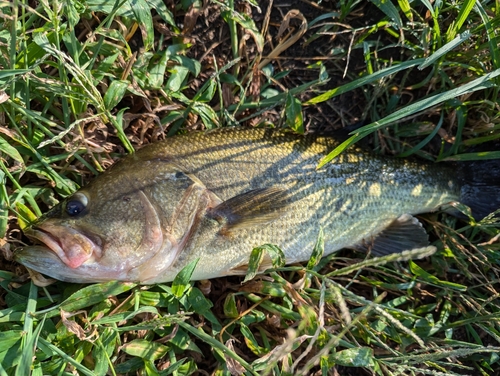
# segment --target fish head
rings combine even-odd
[[[88,283],[114,280],[139,282],[165,270],[174,262],[183,245],[183,241],[193,221],[183,215],[182,209],[192,212],[192,208],[180,203],[187,191],[192,192],[197,190],[187,189],[193,185],[192,181],[168,163],[155,163],[146,161],[130,162],[121,167],[113,168],[62,202],[44,215],[23,232],[36,244],[17,250],[14,255],[16,260],[29,268],[63,281]],[[185,202],[197,204],[195,199],[184,199]]]

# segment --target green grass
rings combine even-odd
[[[85,286],[58,282],[42,288],[23,278],[25,270],[9,261],[10,252],[25,242],[20,229],[50,207],[107,168],[116,158],[146,143],[180,132],[241,124],[290,127],[298,132],[321,127],[365,121],[329,158],[363,138],[375,152],[407,157],[412,155],[437,162],[499,158],[498,151],[485,152],[476,150],[500,138],[499,98],[500,52],[498,47],[499,9],[497,2],[340,1],[336,9],[331,2],[297,3],[302,13],[286,14],[292,8],[264,3],[214,1],[205,12],[202,2],[184,1],[168,7],[160,0],[0,2],[0,227],[3,255],[0,265],[0,375],[128,375],[250,374],[346,374],[415,375],[492,375],[500,372],[500,309],[499,224],[493,219],[464,222],[440,212],[422,218],[438,251],[424,260],[412,261],[404,257],[361,260],[359,254],[345,252],[322,259],[321,236],[312,260],[305,267],[281,266],[242,285],[237,277],[190,284],[188,270],[173,283],[146,287],[121,282]],[[279,24],[290,25],[277,40]],[[275,246],[265,246],[269,250],[280,256]]]

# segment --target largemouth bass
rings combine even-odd
[[[117,163],[113,167],[47,213],[25,231],[26,235],[43,245],[27,247],[16,252],[15,258],[27,267],[60,280],[71,282],[133,281],[148,284],[171,281],[186,264],[200,258],[193,275],[194,280],[246,273],[251,249],[266,243],[276,244],[283,250],[287,263],[309,260],[321,226],[325,232],[325,254],[347,247],[368,248],[375,256],[422,247],[428,244],[425,231],[412,215],[436,210],[444,205],[464,198],[464,184],[454,171],[443,165],[420,164],[404,160],[373,156],[353,146],[322,169],[316,170],[317,163],[339,143],[332,138],[315,136],[297,136],[277,130],[263,129],[225,129],[177,136],[145,147]]]

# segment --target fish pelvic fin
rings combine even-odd
[[[365,240],[354,248],[358,250],[365,251],[369,251],[376,256],[382,256],[395,253],[400,253],[404,251],[427,247],[429,244],[428,235],[420,222],[414,217],[408,214],[404,214],[395,220],[385,229],[370,240]]]
[[[237,229],[248,228],[266,224],[282,216],[287,211],[287,207],[291,202],[289,194],[285,189],[277,187],[266,188],[251,190],[231,198],[225,201],[213,208],[207,211],[206,215],[224,225],[220,232],[223,234],[228,234],[232,231]]]

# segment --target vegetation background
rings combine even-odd
[[[490,216],[479,222],[434,213],[421,218],[439,252],[423,261],[400,263],[359,259],[364,255],[343,251],[320,261],[321,238],[308,265],[283,267],[242,284],[240,278],[222,278],[206,282],[189,283],[187,272],[170,285],[139,286],[129,283],[109,283],[86,286],[57,282],[47,285],[39,275],[33,285],[25,268],[12,262],[12,251],[26,242],[21,230],[31,221],[111,165],[117,158],[139,147],[180,132],[234,125],[288,127],[297,132],[344,130],[355,131],[343,146],[360,141],[375,152],[398,157],[416,157],[441,163],[500,158],[496,142],[500,137],[499,98],[499,1],[392,0],[284,1],[115,0],[41,1],[0,1],[0,227],[2,256],[0,260],[0,375],[253,375],[262,374],[285,375],[492,375],[500,373],[499,223]]]

